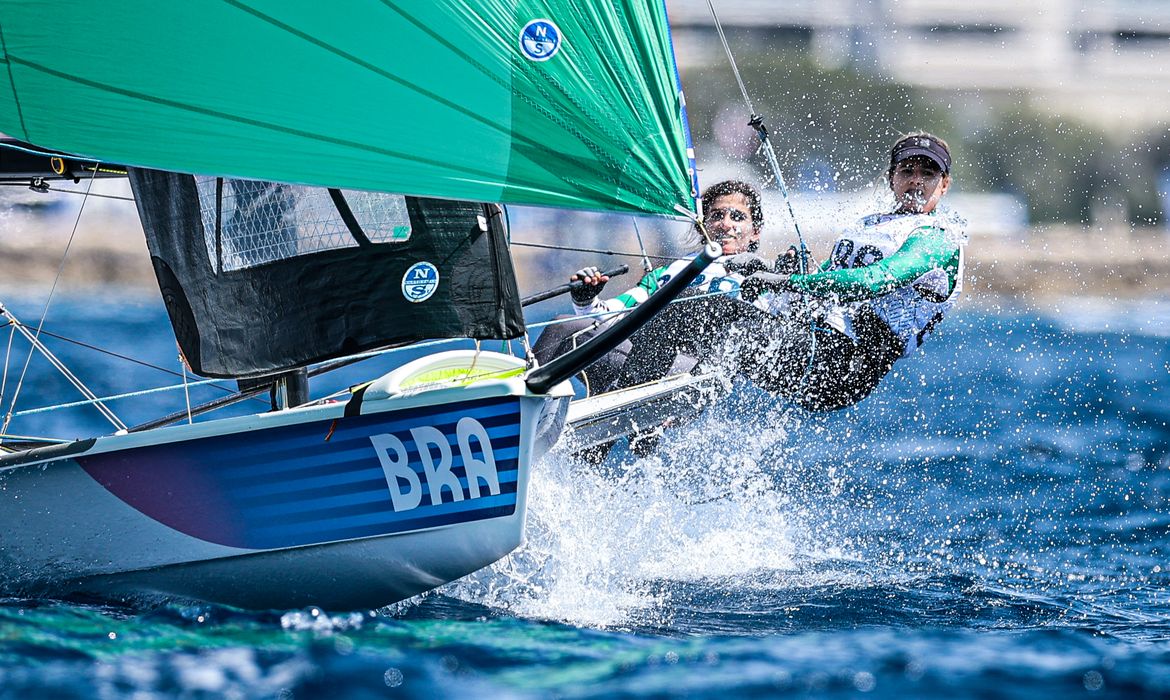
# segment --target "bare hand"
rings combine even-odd
[[[590,266],[582,269],[573,274],[570,278],[570,282],[577,281],[582,281],[585,285],[602,287],[605,283],[609,281],[609,277],[603,274],[598,267]]]

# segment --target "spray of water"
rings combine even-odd
[[[721,409],[717,407],[692,424],[669,430],[651,455],[639,458],[620,446],[602,465],[591,465],[574,458],[571,434],[560,448],[535,467],[530,487],[527,542],[509,558],[442,589],[443,594],[499,608],[524,617],[559,620],[594,627],[668,623],[671,584],[679,582],[709,582],[722,587],[736,581],[759,580],[793,568],[794,543],[802,540],[807,515],[776,486],[776,469],[781,469],[789,419],[780,411],[744,411],[741,400]]]

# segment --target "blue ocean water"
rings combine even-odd
[[[920,356],[904,361],[876,393],[856,408],[821,417],[803,414],[746,386],[695,423],[668,430],[656,453],[640,459],[621,449],[602,465],[589,467],[558,452],[539,465],[532,478],[528,543],[506,560],[437,591],[383,610],[341,613],[311,609],[258,614],[205,605],[124,606],[44,600],[0,600],[0,697],[122,698],[195,697],[271,698],[441,696],[542,697],[778,696],[853,697],[1164,697],[1170,695],[1170,315],[1162,302],[1136,315],[1120,303],[1068,302],[1040,308],[964,307],[944,323]],[[157,301],[115,296],[56,299],[44,327],[54,332],[178,371],[174,344]],[[49,338],[45,342],[101,396],[174,383],[165,373]],[[92,408],[17,416],[8,432],[78,437],[111,430]],[[34,358],[18,395],[17,411],[76,397],[48,364]],[[182,390],[110,402],[129,424],[183,406]],[[25,355],[14,351],[0,395],[7,413]],[[386,371],[376,360],[337,379],[338,386]],[[24,321],[36,325],[40,306],[5,300]],[[219,391],[196,386],[196,402]]]

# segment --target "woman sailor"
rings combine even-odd
[[[951,157],[946,142],[930,133],[917,132],[898,139],[891,151],[888,178],[895,202],[891,211],[867,216],[840,234],[829,257],[815,274],[795,274],[797,257],[794,247],[778,260],[773,273],[755,253],[763,220],[758,195],[750,185],[736,182],[718,183],[703,194],[707,233],[722,243],[724,256],[706,270],[700,290],[728,293],[669,307],[620,348],[589,369],[600,379],[593,391],[623,388],[695,367],[699,358],[733,357],[729,370],[746,375],[761,388],[784,395],[801,407],[818,412],[850,407],[870,394],[899,358],[912,354],[955,303],[962,289],[962,246],[967,242],[961,217],[942,214],[936,209],[951,185]],[[590,267],[572,276],[585,282],[573,300],[578,315],[619,310],[641,303],[683,260],[647,274],[637,287],[616,298],[602,301],[595,298],[607,279]],[[543,346],[550,359],[571,347],[550,353],[551,342]]]
[[[726,315],[710,308],[710,304],[720,305],[718,296],[673,305],[641,331],[585,371],[585,381],[590,395],[655,379],[670,373],[688,371],[697,363],[697,356],[713,337],[720,337],[728,321]],[[758,249],[764,220],[759,193],[752,185],[738,181],[723,181],[707,188],[701,198],[706,234],[722,247],[723,256],[709,266],[692,284],[691,296],[722,294],[734,297],[746,276],[767,266],[754,252]],[[570,276],[570,281],[583,281],[571,292],[575,314],[581,318],[551,326],[545,330],[534,347],[536,358],[543,363],[566,352],[598,333],[613,316],[607,315],[631,308],[641,303],[692,260],[685,258],[647,272],[636,286],[613,298],[601,300],[600,293],[609,279],[595,267],[587,267]],[[760,309],[768,308],[768,297],[765,293],[756,303]],[[626,359],[636,347],[635,366],[627,366]]]
[[[944,216],[936,209],[951,185],[951,156],[946,142],[930,133],[918,132],[900,138],[892,147],[888,175],[895,202],[893,211],[867,216],[842,233],[819,271],[809,274],[792,274],[796,268],[793,249],[778,261],[775,272],[756,272],[743,282],[743,299],[767,299],[773,316],[752,327],[752,342],[739,355],[739,369],[761,387],[785,395],[808,410],[834,410],[854,404],[869,395],[898,359],[913,353],[954,304],[962,289],[964,222],[956,215]]]

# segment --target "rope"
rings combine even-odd
[[[631,218],[642,258],[643,274],[649,273],[653,268],[651,263],[641,236],[636,216]]]
[[[524,356],[527,368],[530,369],[535,365],[535,356],[532,349],[527,326],[524,333],[521,337],[521,345],[524,351]]]
[[[695,223],[696,227],[705,242],[705,245],[711,245],[714,243],[706,229],[706,228],[702,221],[696,218]]]
[[[801,274],[809,274],[809,251],[802,234],[780,166],[762,118],[756,112],[741,76],[729,44],[724,33],[712,0],[707,1],[721,42],[729,61],[746,106],[751,114],[749,125],[755,130],[784,201],[799,244],[799,270]],[[815,358],[816,346],[816,324],[814,318],[810,318],[809,332],[810,336],[810,351],[807,365],[798,383],[798,389],[802,389],[811,373]]]
[[[186,362],[185,362],[181,352],[178,358],[182,371],[183,387],[187,412],[188,424],[193,424],[193,418]]]
[[[119,195],[115,195],[95,193],[89,193],[79,190],[69,189],[51,188],[52,193],[63,193],[74,194],[91,197],[134,202],[135,198]],[[22,182],[0,182],[0,186],[13,186],[26,187],[27,185]],[[46,194],[50,187],[48,183],[44,183],[45,190],[36,190]]]
[[[596,329],[602,323],[598,321],[574,333],[570,337],[572,345],[572,350],[576,350],[579,346],[578,341],[581,335],[585,333]],[[588,374],[583,371],[578,375],[584,387],[586,396],[592,396],[592,390]]]
[[[800,248],[799,262],[801,275],[809,272],[809,253],[795,214],[782,172],[762,118],[756,112],[741,76],[728,42],[724,33],[712,0],[707,0],[721,42],[729,61],[745,103],[751,115],[749,124],[755,130],[786,205]]]
[[[467,377],[470,377],[474,371],[480,358],[482,351],[481,346],[481,342],[478,338],[474,340],[475,352],[472,361],[467,372]]]

